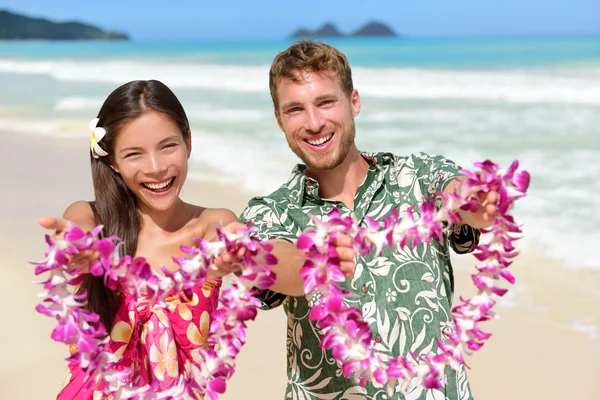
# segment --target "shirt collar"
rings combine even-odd
[[[288,183],[296,182],[295,186],[299,190],[293,190],[290,200],[297,205],[301,207],[306,200],[318,202],[323,202],[319,195],[319,183],[314,179],[305,175],[306,165],[302,164],[297,164],[294,168],[288,181]],[[387,164],[392,155],[389,153],[380,153],[360,152],[360,155],[369,163],[370,167],[368,175],[374,173],[373,166],[380,174],[383,173],[384,165]]]

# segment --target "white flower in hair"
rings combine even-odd
[[[107,156],[108,154],[105,150],[101,148],[98,144],[106,134],[106,130],[101,127],[97,127],[99,120],[98,118],[91,119],[90,126],[91,135],[90,140],[90,149],[93,157],[97,159],[100,157]]]

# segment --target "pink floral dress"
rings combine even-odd
[[[106,349],[123,358],[123,365],[140,369],[144,384],[157,381],[161,390],[174,386],[182,374],[189,374],[189,367],[197,355],[197,349],[207,346],[208,332],[210,324],[210,315],[217,309],[221,280],[210,280],[202,287],[194,290],[192,300],[181,302],[179,295],[168,298],[168,309],[149,309],[147,300],[141,299],[136,303],[128,292],[123,293],[123,298],[116,316]],[[101,386],[95,385],[85,389],[85,372],[77,365],[69,364],[68,373],[57,400],[91,400],[104,399]]]

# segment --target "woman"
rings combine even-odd
[[[67,229],[69,222],[89,232],[99,224],[103,225],[102,236],[116,235],[122,240],[121,255],[142,256],[160,273],[159,267],[163,265],[170,269],[178,268],[172,257],[181,255],[180,246],[193,244],[193,238],[200,237],[209,240],[216,238],[216,228],[223,224],[232,232],[240,226],[235,215],[228,209],[211,209],[186,203],[179,198],[187,174],[189,157],[191,153],[191,132],[185,111],[173,92],[160,81],[132,81],[118,88],[108,96],[91,126],[90,155],[95,202],[78,201],[69,206],[61,219],[42,217],[39,224],[60,234]],[[88,293],[87,307],[97,313],[110,334],[108,350],[123,358],[123,365],[139,367],[145,383],[157,382],[160,389],[171,387],[186,370],[185,365],[192,361],[195,351],[206,344],[210,313],[216,309],[222,275],[234,271],[234,254],[225,254],[218,261],[219,271],[209,271],[209,279],[204,286],[194,291],[193,298],[183,302],[174,294],[169,300],[169,307],[166,311],[149,308],[143,300],[136,303],[128,291],[114,292],[104,286],[102,279],[88,273],[78,291]],[[69,373],[58,399],[102,399],[101,386],[86,388],[84,384],[85,373],[77,366],[69,364]],[[97,255],[88,250],[73,259],[72,263],[85,266]]]

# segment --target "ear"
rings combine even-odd
[[[353,89],[350,96],[350,100],[353,113],[354,118],[355,117],[359,115],[361,108],[360,96],[357,90],[358,89]]]
[[[276,109],[274,109],[274,114],[278,125],[280,129],[284,132],[285,132],[284,127],[283,129],[283,124],[282,124],[280,112]]]
[[[113,156],[111,155],[110,154],[108,160],[108,164],[112,170],[119,174],[120,174],[120,171],[116,162],[115,161]]]
[[[189,159],[191,155],[192,145],[192,133],[191,129],[188,129],[188,134],[186,138],[184,138],[184,140],[187,150],[187,158]]]

